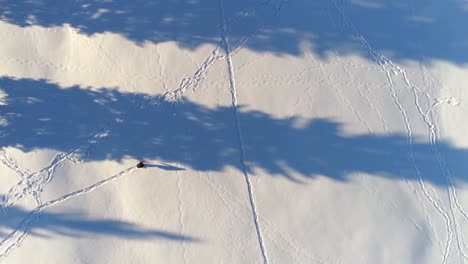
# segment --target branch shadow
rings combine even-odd
[[[369,58],[368,52],[356,39],[356,34],[362,35],[374,50],[387,55],[391,60],[421,60],[425,62],[436,60],[442,60],[460,64],[468,62],[468,29],[462,25],[468,24],[467,4],[462,1],[433,1],[417,0],[409,2],[402,0],[390,1],[382,0],[330,1],[326,0],[310,1],[306,0],[286,2],[282,0],[240,0],[236,1],[224,1],[224,15],[227,22],[229,39],[233,48],[241,44],[247,48],[259,52],[271,52],[276,54],[300,56],[306,48],[324,58],[332,51],[343,55],[356,54]],[[0,7],[0,20],[23,27],[35,25],[48,28],[67,24],[76,29],[82,34],[91,35],[109,32],[120,35],[139,45],[172,41],[184,48],[194,49],[205,44],[219,44],[222,33],[221,27],[222,21],[219,2],[212,0],[189,0],[175,1],[95,0],[61,1],[44,0],[40,1],[3,1]]]
[[[4,77],[0,79],[0,91],[4,94],[0,106],[0,147],[15,147],[27,152],[37,149],[54,149],[65,153],[89,142],[90,136],[101,128],[105,132],[101,138],[91,138],[98,142],[86,151],[86,159],[93,161],[108,160],[121,161],[128,158],[140,160],[156,160],[200,171],[221,171],[228,167],[242,171],[234,114],[232,107],[223,105],[212,109],[188,100],[177,103],[166,102],[159,96],[153,97],[136,93],[124,93],[108,88],[92,90],[77,86],[63,88],[43,80],[19,79]],[[299,117],[277,118],[263,112],[247,110],[245,106],[240,106],[238,111],[242,132],[248,172],[254,174],[259,170],[266,171],[268,175],[284,177],[297,181],[297,174],[306,179],[320,175],[339,181],[347,181],[352,173],[364,173],[392,179],[419,180],[420,177],[437,185],[447,185],[448,176],[456,183],[466,182],[465,173],[468,166],[463,160],[468,158],[468,149],[454,147],[445,141],[434,145],[414,137],[410,146],[407,136],[402,134],[378,135],[371,134],[357,135],[348,135],[343,132],[343,124],[327,119],[315,119],[305,120]],[[179,170],[184,168],[153,164],[153,166],[169,170]],[[440,164],[437,155],[442,157],[445,163]],[[450,168],[450,175],[443,167]]]
[[[123,221],[108,219],[90,219],[83,214],[79,213],[55,213],[42,211],[40,215],[40,219],[34,219],[39,221],[30,227],[30,234],[35,236],[47,238],[53,234],[72,237],[97,236],[113,236],[127,239],[146,240],[162,239],[175,241],[198,242],[199,240],[195,238],[171,232],[159,230],[143,228],[133,223]],[[15,206],[9,208],[5,214],[0,215],[0,236],[7,236],[12,230],[16,230],[19,226],[30,213],[30,211]]]

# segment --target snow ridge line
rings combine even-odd
[[[244,146],[243,145],[243,140],[238,113],[237,92],[235,84],[235,80],[233,67],[231,54],[229,42],[227,36],[227,25],[224,10],[224,4],[223,0],[219,0],[222,23],[222,40],[223,44],[226,54],[226,59],[228,67],[229,73],[230,91],[232,99],[232,103],[234,115],[236,129],[238,138],[240,153],[240,161],[242,165],[242,169],[244,176],[247,188],[251,210],[261,253],[263,260],[263,264],[268,264],[268,260],[266,251],[258,219],[258,215],[256,207],[252,184],[250,180],[246,163]]]
[[[43,210],[51,206],[64,202],[68,200],[76,197],[90,192],[96,189],[114,181],[135,171],[138,168],[130,167],[110,177],[103,180],[97,182],[83,189],[72,192],[55,199],[47,202],[37,207],[28,214],[23,220],[20,224],[19,227],[0,242],[0,248],[8,243],[16,237],[16,240],[12,243],[4,250],[0,254],[0,262],[2,262],[8,255],[11,251],[20,246],[22,242],[26,237],[29,233],[31,229],[33,224],[38,220]]]

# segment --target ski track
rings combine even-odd
[[[40,216],[41,210],[60,201],[56,200],[42,205],[39,195],[47,183],[51,181],[56,170],[63,162],[68,161],[77,164],[84,162],[91,151],[104,139],[108,137],[117,125],[121,125],[125,122],[127,115],[124,116],[110,121],[95,133],[91,134],[84,144],[67,153],[62,153],[55,156],[50,165],[36,173],[32,173],[18,167],[16,163],[11,163],[6,153],[2,148],[0,153],[2,162],[15,171],[21,176],[22,180],[10,189],[7,195],[2,198],[2,206],[0,211],[0,215],[22,198],[28,193],[32,195],[39,207],[30,214],[35,216],[32,221],[30,217],[24,219],[20,227],[4,239],[0,244],[0,248],[14,236],[20,233],[21,228],[23,231],[16,241],[0,254],[0,261],[4,259],[10,252],[19,246],[28,233],[34,223]],[[146,105],[157,105],[162,101],[176,102],[181,100],[183,95],[190,90],[195,92],[213,64],[219,61],[226,59],[225,55],[220,54],[221,48],[219,44],[205,60],[192,77],[184,78],[180,83],[178,88],[172,91],[167,91],[161,96],[154,99],[146,100],[147,98],[138,101],[134,100],[128,110],[134,108],[142,110]],[[103,38],[95,40],[89,40],[87,43],[93,45],[97,53],[110,70],[117,65],[120,72],[119,77],[124,88],[128,88],[130,79],[128,74],[125,69],[121,67],[116,58],[109,54],[101,45]],[[250,38],[254,37],[264,27],[262,26],[256,29],[254,33],[242,38],[235,46],[234,53],[240,50]],[[57,67],[52,63],[40,63],[40,65],[58,70],[73,71],[81,71],[81,68],[70,68],[61,64]],[[91,191],[102,185],[102,181],[93,185],[94,187],[87,188],[85,192]],[[68,196],[63,198],[68,199],[81,194],[80,191],[72,193],[77,195]],[[159,50],[157,50],[158,56],[158,62],[161,66]],[[277,15],[285,1],[276,10]],[[266,1],[263,5],[268,5],[270,1]],[[15,59],[9,59],[16,61],[20,61]],[[116,178],[110,177],[111,180]]]
[[[331,1],[333,5],[346,21],[347,26],[352,32],[355,38],[361,43],[371,56],[386,74],[393,99],[403,117],[408,134],[409,152],[411,162],[418,176],[420,187],[423,193],[436,209],[444,218],[446,222],[447,232],[447,240],[442,262],[443,264],[447,263],[450,252],[450,249],[453,237],[452,222],[453,221],[456,236],[461,257],[465,258],[466,256],[461,247],[460,243],[463,243],[463,238],[458,231],[452,199],[455,200],[455,204],[457,208],[466,219],[466,213],[461,206],[457,197],[451,174],[449,170],[446,166],[442,156],[438,149],[439,142],[439,137],[434,129],[436,125],[428,115],[433,107],[430,107],[427,111],[423,111],[420,103],[419,94],[423,94],[419,88],[410,81],[405,70],[371,48],[370,44],[360,35],[350,20],[344,16],[344,11],[337,5],[335,1]],[[414,159],[412,146],[413,146],[412,132],[408,117],[404,108],[397,97],[393,82],[392,73],[397,76],[401,75],[405,84],[412,91],[414,102],[418,112],[428,128],[432,149],[439,165],[441,172],[445,177],[447,181],[447,191],[451,217],[447,213],[440,204],[433,199],[428,192],[423,181],[418,167]],[[455,104],[459,102],[450,97],[446,103]],[[426,97],[430,100],[431,96],[425,92]]]
[[[39,172],[33,174],[26,179],[27,185],[23,190],[21,195],[15,194],[16,199],[7,204],[11,207],[15,202],[23,197],[25,192],[31,192],[34,198],[38,204],[41,204],[39,194],[42,190],[44,186],[52,180],[55,171],[57,167],[61,165],[65,160],[69,160],[75,163],[79,163],[80,161],[73,157],[73,156],[79,152],[82,152],[83,146],[71,152],[66,154],[59,154],[55,157],[50,165]],[[117,61],[105,51],[99,43],[95,44],[98,54],[102,53],[106,55],[107,59],[102,60],[106,62],[110,61],[117,65]],[[91,138],[87,143],[87,149],[83,152],[90,152],[90,144],[96,143],[94,139],[102,134],[102,128],[101,131],[94,134]],[[123,68],[119,67],[122,73],[118,76],[125,76],[127,75]],[[108,63],[109,67],[111,67],[113,63]],[[126,83],[124,79],[122,79],[122,83]]]
[[[40,218],[41,212],[47,208],[58,204],[81,195],[88,193],[94,190],[112,182],[120,178],[133,172],[138,168],[134,167],[130,167],[114,175],[103,180],[97,182],[83,189],[69,193],[58,198],[47,202],[37,207],[28,214],[22,221],[16,229],[0,242],[0,248],[6,247],[6,249],[2,250],[0,254],[0,262],[4,260],[12,250],[19,247],[23,241],[29,233],[32,228],[32,225]]]
[[[319,64],[319,69],[324,77],[328,79],[330,85],[334,87],[340,98],[351,111],[354,112],[359,121],[364,124],[367,129],[370,133],[375,135],[375,133],[356,109],[352,105],[346,98],[339,89],[334,86],[332,80],[328,76],[323,69],[323,67]],[[388,134],[392,134],[386,123],[379,110],[375,106],[369,98],[369,97],[364,94],[358,86],[357,90],[360,97],[364,99],[368,105],[373,111],[382,124],[383,127]],[[426,211],[423,203],[421,203],[422,207],[424,212],[430,228],[434,235],[434,238],[438,241],[436,233],[434,228]],[[407,219],[406,217],[402,217],[411,223],[431,241],[433,239],[412,219]],[[344,72],[346,73],[351,83],[353,79],[351,74],[343,63],[340,63],[343,67]],[[409,186],[411,190],[415,193],[419,201],[422,202],[419,198],[419,194],[415,191],[411,184],[408,180],[401,177]],[[329,12],[329,17],[333,22],[336,28],[337,27],[336,23],[332,17]],[[366,84],[366,91],[371,95],[373,95]],[[366,180],[365,185],[366,189],[370,187]],[[398,207],[392,202],[393,207],[398,211]],[[335,54],[336,59],[341,62],[340,58]],[[341,28],[340,31],[344,31],[344,28]],[[373,96],[373,100],[377,99]]]
[[[107,128],[101,128],[98,132],[91,135],[85,143],[73,150],[67,153],[62,153],[55,156],[50,165],[38,172],[26,177],[26,186],[21,189],[21,192],[15,193],[16,188],[12,188],[7,197],[7,201],[3,201],[6,205],[6,209],[12,206],[27,193],[31,193],[39,206],[42,204],[39,197],[40,192],[42,192],[44,186],[52,180],[55,171],[64,161],[68,160],[74,163],[80,163],[84,161],[91,150],[101,141],[108,136],[115,126],[123,123],[128,115],[124,115],[123,117],[115,120],[111,120],[107,125]],[[6,249],[0,256],[0,262],[12,250],[18,247],[26,236],[35,220],[26,226],[30,226],[24,230],[24,231],[13,244]],[[1,243],[0,242],[0,247],[5,243],[11,239],[12,235],[15,235],[20,231],[16,230]],[[134,107],[138,108],[140,107],[139,103],[134,101],[132,106],[129,107],[129,110]],[[40,215],[42,208],[33,214],[37,215],[36,220]],[[24,184],[24,180],[17,184],[19,186]],[[8,197],[13,195],[13,199],[8,201],[8,198]],[[22,225],[24,228],[24,221],[28,221],[27,218],[23,220]],[[96,45],[103,51],[104,49],[98,44]],[[101,182],[97,182],[97,187],[99,187]],[[74,196],[66,197],[67,200]],[[94,187],[88,191],[94,190]],[[131,111],[126,111],[127,113]]]
[[[26,193],[30,193],[36,201],[39,206],[41,203],[39,195],[42,191],[45,185],[49,183],[52,179],[55,171],[63,162],[68,160],[76,164],[84,161],[89,153],[102,139],[107,137],[116,125],[123,122],[126,118],[121,118],[109,122],[97,132],[92,134],[85,143],[73,150],[67,153],[62,153],[55,156],[49,166],[36,173],[30,173],[13,187],[9,191],[2,201],[5,206],[2,207],[2,212],[12,206],[18,201],[23,198]],[[109,60],[108,67],[111,68],[113,64],[118,64],[116,59],[109,55],[99,43],[95,43],[95,47],[98,55],[102,57],[104,53],[103,60],[106,64]],[[122,83],[126,86],[128,78],[122,79],[122,76],[129,76],[122,67],[119,67],[121,74],[119,74]],[[138,106],[138,102],[133,101],[133,104]],[[20,186],[20,192],[16,191]],[[132,109],[131,105],[128,110]],[[129,111],[124,112],[128,113]]]
[[[392,96],[394,101],[397,105],[404,119],[405,127],[406,125],[408,139],[410,160],[416,172],[421,189],[428,200],[433,204],[436,209],[444,218],[446,222],[447,231],[448,235],[444,254],[442,263],[445,264],[448,258],[453,237],[453,233],[450,219],[448,214],[442,207],[439,203],[434,200],[434,199],[428,192],[419,169],[415,162],[413,148],[413,141],[412,132],[408,117],[406,111],[402,105],[399,101],[395,91],[393,87],[393,82],[389,71],[386,71],[388,80],[392,91]],[[385,70],[385,64],[384,67]]]
[[[464,218],[468,221],[468,215],[461,205],[459,201],[455,186],[454,186],[452,174],[446,164],[446,162],[443,156],[438,149],[440,136],[438,130],[438,126],[432,113],[439,105],[446,104],[455,106],[459,104],[458,100],[452,97],[437,99],[436,97],[433,104],[428,107],[425,112],[421,107],[418,107],[418,111],[429,129],[430,140],[434,154],[437,159],[439,167],[445,177],[448,185],[446,189],[448,195],[451,212],[457,236],[457,244],[460,256],[460,262],[464,264],[464,259],[468,259],[467,255],[464,251],[465,244],[462,232],[458,232],[459,226],[457,222],[457,218],[454,211],[452,200],[455,202],[455,206]],[[416,101],[418,98],[417,93],[424,94],[430,103],[431,97],[428,92],[421,92],[426,88],[430,87],[432,85],[436,85],[435,82],[439,82],[439,87],[444,85],[434,76],[430,70],[420,63],[421,71],[425,80],[428,82],[427,86],[422,89],[411,83],[408,78],[405,71],[402,69],[397,69],[404,74],[403,75],[405,83],[412,88]]]
[[[253,187],[249,175],[246,161],[243,137],[238,114],[238,109],[237,92],[235,80],[234,69],[232,61],[232,51],[236,52],[236,48],[232,50],[231,49],[228,37],[228,26],[225,15],[224,6],[224,0],[219,1],[221,19],[222,21],[222,42],[225,52],[229,75],[229,84],[235,123],[240,154],[240,159],[247,189],[252,215],[258,242],[264,264],[269,264],[268,257],[264,242],[258,217]],[[247,38],[242,39],[240,42],[243,46],[247,40],[260,31],[263,27],[263,25]],[[277,9],[277,14],[282,6]]]
[[[230,59],[223,55],[219,55],[220,46],[218,46],[199,68],[193,77],[188,78],[181,81],[179,88],[173,91],[165,93],[160,100],[173,101],[177,101],[181,99],[183,94],[188,91],[191,86],[193,92],[197,89],[200,82],[206,74],[209,67],[219,60]],[[238,43],[234,45],[234,47],[231,52],[229,46],[226,51],[231,55],[236,53],[245,45],[248,40],[258,34],[264,27],[264,25],[260,25],[253,33],[242,38]],[[18,246],[28,233],[27,230],[21,234],[16,244],[11,246],[1,255],[3,259],[10,251]],[[283,233],[282,237],[287,243],[299,253],[300,251],[296,245],[292,244],[291,239],[285,238]],[[102,53],[108,55],[101,46],[100,41],[96,44],[99,55],[102,56]],[[275,16],[277,15],[286,1],[282,1],[276,10]],[[54,168],[65,160],[61,159],[59,162],[53,163],[48,167]],[[117,63],[110,55],[105,57],[107,57]],[[268,1],[262,4],[268,5],[270,1]],[[319,263],[324,263],[320,257]],[[318,257],[313,253],[314,258]],[[111,132],[108,128],[107,133]],[[71,152],[72,157],[75,153]],[[70,160],[75,161],[71,157]],[[305,252],[309,255],[311,253]],[[274,240],[273,242],[278,245]],[[122,69],[121,67],[121,71],[124,72]],[[304,253],[302,249],[302,253]]]
[[[70,161],[74,163],[80,163],[84,160],[94,144],[98,143],[98,139],[103,137],[103,132],[98,132],[90,137],[85,144],[67,153],[63,153],[56,155],[48,166],[35,173],[30,173],[14,186],[10,190],[7,194],[5,204],[9,207],[13,206],[15,202],[21,199],[25,194],[30,193],[34,198],[38,204],[41,204],[39,196],[46,184],[50,182],[56,169],[66,161]],[[8,197],[13,197],[13,200],[8,199]]]
[[[206,176],[200,172],[198,174],[203,181],[210,187],[218,198],[227,209],[228,211],[233,213],[234,217],[236,217],[241,223],[246,224],[247,220],[239,212],[240,209],[244,210],[248,205],[245,201],[234,195],[219,182],[216,177],[211,175],[210,173],[206,173]],[[325,263],[324,259],[316,254],[308,251],[300,247],[297,243],[293,242],[294,239],[285,234],[280,231],[276,230],[270,222],[259,214],[259,217],[265,227],[265,229],[271,231],[266,233],[266,237],[267,235],[273,243],[279,247],[281,247],[282,244],[275,240],[274,237],[279,237],[281,240],[292,248],[298,256],[307,256],[308,259],[313,259],[319,263]],[[292,258],[295,256],[290,254]],[[287,249],[285,252],[289,252]]]
[[[17,229],[0,242],[0,248],[10,243],[12,239],[17,238],[0,255],[0,262],[13,250],[18,247],[28,234],[34,223],[40,216],[41,211],[51,206],[75,197],[92,191],[125,175],[132,172],[135,168],[130,168],[81,190],[73,192],[43,204],[40,200],[39,195],[45,185],[51,181],[56,169],[66,161],[77,163],[83,162],[92,147],[108,136],[113,127],[124,122],[125,118],[118,121],[114,121],[109,129],[102,129],[90,137],[87,143],[70,152],[56,155],[49,166],[36,173],[32,173],[20,167],[4,149],[0,149],[0,159],[2,163],[13,170],[21,177],[21,181],[11,188],[1,201],[3,204],[0,213],[4,213],[7,208],[12,206],[26,194],[32,195],[38,205],[21,223]],[[447,189],[452,218],[455,222],[455,215],[453,211],[452,198],[456,207],[467,221],[468,215],[461,205],[457,196],[450,171],[447,167],[438,148],[439,138],[436,125],[429,116],[430,112],[441,103],[452,103],[454,99],[450,98],[437,101],[426,111],[421,110],[418,94],[422,92],[410,82],[403,69],[393,64],[390,60],[374,51],[364,38],[357,31],[349,19],[345,16],[344,7],[340,7],[332,0],[332,4],[342,16],[341,31],[346,27],[350,29],[356,38],[368,51],[386,75],[394,102],[402,115],[407,131],[409,147],[409,156],[419,180],[420,187],[424,195],[444,218],[446,222],[448,236],[442,263],[446,263],[449,256],[453,233],[451,227],[451,220],[448,214],[439,203],[429,193],[423,181],[418,167],[414,159],[412,147],[413,143],[411,127],[405,109],[397,97],[391,74],[396,72],[402,74],[404,82],[412,90],[416,106],[429,130],[432,147],[441,170],[449,183]],[[227,20],[224,16],[223,0],[219,0],[223,22],[222,29],[222,45],[226,55],[219,54],[221,49],[219,44],[205,60],[192,77],[184,78],[180,83],[178,88],[172,91],[168,91],[158,98],[157,104],[163,100],[172,102],[181,100],[183,95],[190,90],[194,92],[207,74],[209,68],[218,61],[226,59],[228,65],[231,96],[235,118],[242,164],[255,225],[264,263],[269,263],[259,226],[252,186],[248,173],[237,107],[237,95],[232,60],[232,56],[244,46],[248,40],[256,35],[264,28],[264,24],[257,28],[252,34],[245,36],[231,48],[227,36],[227,25],[236,19]],[[118,64],[117,60],[104,50],[99,41],[96,45],[98,54],[103,57],[105,62],[112,61],[108,65],[109,69]],[[340,97],[345,103],[357,116],[360,121],[373,133],[372,129],[342,94],[338,88],[334,87]],[[359,89],[359,93],[376,114],[387,132],[390,132],[384,120],[369,98]],[[81,71],[81,69],[61,65],[57,67],[51,63],[47,62],[40,65],[58,70],[69,70]],[[457,223],[454,222],[458,248],[462,257],[467,258],[462,248],[463,238],[457,231]],[[287,1],[282,1],[276,10],[276,16]],[[301,252],[299,248],[284,238],[296,252]],[[143,108],[143,102],[134,102],[137,108]],[[119,67],[122,76],[128,76],[123,68]],[[129,78],[122,78],[122,83],[128,84]],[[260,5],[268,5],[271,1],[266,1]],[[158,50],[158,62],[161,66],[159,50]],[[320,71],[324,74],[323,69],[319,64]],[[187,262],[186,256],[184,252],[184,261]],[[371,95],[370,90],[366,87],[367,91]],[[262,220],[266,224],[267,220]],[[227,205],[226,201],[222,202]]]
[[[366,102],[376,115],[383,127],[387,134],[392,134],[385,120],[380,112],[376,106],[371,102],[377,100],[376,98],[370,90],[368,85],[364,85],[366,91],[369,95],[373,97],[372,100],[362,92],[357,84],[357,89],[359,94]],[[430,218],[427,212],[426,207],[420,198],[419,194],[414,188],[409,180],[402,177],[399,177],[407,184],[410,189],[416,196],[423,209],[423,212],[427,221],[429,227],[436,241],[440,242],[437,236],[437,234]],[[406,220],[410,221],[419,231],[424,233],[427,238],[432,242],[432,238],[411,218]],[[347,75],[351,83],[353,79],[352,75],[344,64],[345,63],[340,63],[343,67],[343,69]],[[358,113],[347,100],[344,100],[345,104],[354,112],[358,114]],[[329,16],[338,31],[337,25],[329,11]],[[371,134],[375,134],[365,122],[364,124],[368,130]],[[358,115],[357,115],[358,119],[362,121],[364,119]],[[322,68],[324,67],[319,67],[323,75],[324,73]],[[335,55],[336,58],[341,62],[339,56]],[[396,210],[397,206],[392,202],[392,204]],[[340,28],[339,31],[344,31],[344,28]],[[442,248],[442,244],[438,243],[439,247]],[[367,182],[365,186],[369,187]],[[341,98],[345,98],[342,95]]]
[[[183,219],[184,218],[184,214],[182,196],[182,178],[179,172],[180,171],[176,171],[177,178],[176,183],[177,181],[177,192],[178,208],[179,216],[178,218],[180,229],[181,234],[183,234],[185,230]],[[186,248],[186,244],[183,239],[181,242],[182,246],[182,249],[183,263],[186,264],[188,263]],[[180,168],[180,166],[177,162],[176,166]]]

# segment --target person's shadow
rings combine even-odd
[[[167,164],[144,164],[144,167],[149,168],[157,168],[168,171],[183,171],[186,169],[179,167]]]

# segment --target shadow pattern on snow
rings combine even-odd
[[[374,50],[387,55],[392,60],[442,60],[458,63],[468,63],[468,28],[464,26],[468,24],[468,5],[462,1],[437,1],[417,0],[409,2],[404,0],[381,0],[351,1],[325,0],[311,1],[307,0],[286,2],[282,0],[238,0],[224,2],[224,10],[231,46],[235,47],[244,37],[252,36],[245,46],[251,50],[281,54],[300,55],[304,49],[308,49],[325,58],[329,52],[336,52],[340,54],[359,54],[366,58],[369,52],[363,48],[356,39],[356,34],[362,35]],[[177,42],[181,47],[194,49],[206,43],[219,44],[221,37],[222,20],[219,0],[169,0],[165,1],[105,0],[67,0],[61,1],[40,0],[36,1],[2,1],[0,5],[0,20],[23,27],[34,25],[45,27],[62,26],[67,23],[84,34],[91,35],[108,32],[118,34],[139,45],[146,42],[157,43],[171,41]]]
[[[120,161],[126,158],[141,160],[153,159],[169,163],[177,163],[186,168],[202,171],[220,171],[227,167],[232,167],[242,171],[233,108],[229,106],[209,108],[187,100],[177,103],[166,102],[159,97],[133,93],[122,93],[112,89],[91,90],[76,86],[63,88],[44,80],[16,79],[4,77],[0,79],[0,91],[3,95],[0,106],[0,147],[15,147],[27,152],[37,149],[52,149],[67,152],[86,142],[90,135],[101,128],[111,128],[105,137],[88,152],[87,160],[111,160]],[[240,106],[238,114],[244,139],[243,146],[245,150],[248,171],[253,174],[258,168],[273,176],[282,176],[297,180],[292,174],[299,174],[306,178],[321,175],[337,180],[346,180],[351,173],[377,174],[385,177],[415,180],[419,179],[409,158],[409,145],[406,135],[397,134],[387,135],[346,135],[342,130],[343,124],[324,119],[304,120],[298,117],[277,118],[263,112],[246,110],[244,106]],[[436,159],[437,150],[443,156],[455,182],[465,181],[464,175],[467,169],[468,150],[457,148],[445,142],[439,142],[436,149],[431,144],[413,139],[412,150],[415,164],[418,168],[423,179],[439,185],[446,185],[447,181]]]
[[[58,213],[42,211],[38,219],[33,218],[38,222],[31,226],[30,235],[48,238],[52,234],[75,237],[92,236],[113,236],[128,239],[161,239],[178,241],[197,242],[197,239],[171,232],[143,228],[131,223],[123,221],[107,219],[89,219],[86,215],[78,213]],[[19,207],[12,207],[4,214],[0,215],[0,236],[5,236],[13,230],[15,230],[24,219],[32,220],[24,217],[30,215],[30,211]]]

